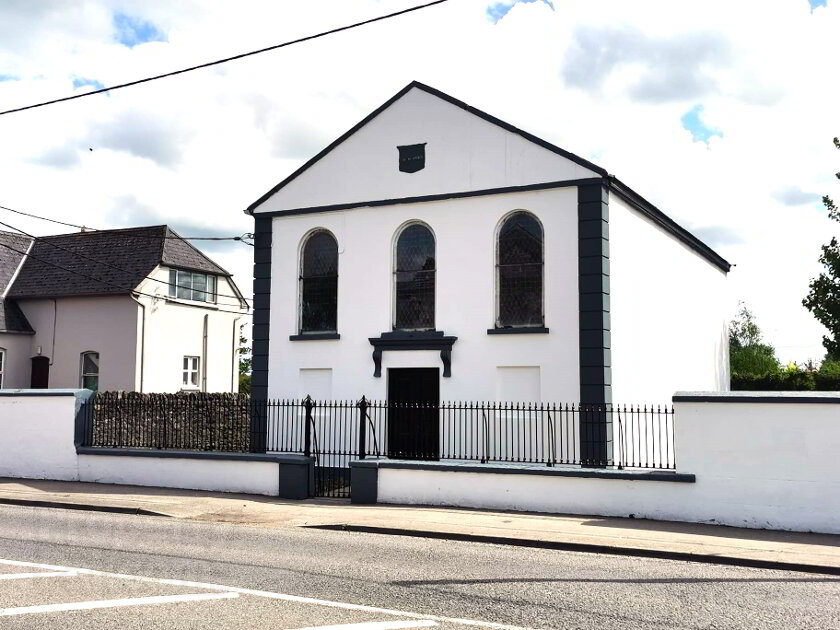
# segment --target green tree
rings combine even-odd
[[[251,348],[247,345],[247,340],[244,334],[244,324],[241,324],[239,335],[239,393],[251,394],[251,381],[252,359]]]
[[[824,271],[816,278],[812,279],[809,285],[810,292],[803,300],[803,304],[830,333],[823,337],[823,344],[827,351],[826,360],[840,360],[840,244],[837,237],[833,236],[828,244],[822,246],[819,261],[824,266]],[[827,194],[822,200],[828,212],[829,218],[840,223],[840,209]],[[836,148],[840,150],[840,141],[836,136],[833,141]],[[840,180],[840,171],[835,176]]]
[[[729,324],[730,370],[732,374],[761,376],[779,371],[780,366],[773,346],[762,342],[762,333],[751,311],[741,302],[736,316]]]

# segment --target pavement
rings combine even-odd
[[[374,505],[354,505],[345,500],[323,499],[292,501],[260,496],[105,484],[0,478],[0,504],[24,505],[159,516],[185,520],[236,524],[275,529],[311,528],[412,536],[658,558],[840,575],[840,535],[746,529],[716,525],[591,516],[556,515],[418,506]]]

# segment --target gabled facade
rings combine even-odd
[[[82,232],[34,239],[0,231],[0,388],[79,388],[150,392],[172,392],[182,390],[231,392],[238,390],[238,326],[248,307],[229,274],[166,226]]]
[[[246,209],[255,218],[254,391],[256,397],[370,398],[404,400],[478,400],[582,402],[667,402],[676,389],[728,390],[725,281],[730,265],[720,256],[602,168],[429,87],[415,81]]]

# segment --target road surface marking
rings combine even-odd
[[[301,628],[296,630],[399,630],[404,629],[437,626],[437,622],[429,620],[421,620],[419,621],[372,622],[347,624],[324,626]]]
[[[25,579],[30,578],[53,577],[73,577],[79,574],[75,571],[64,571],[62,572],[50,572],[7,574],[0,574],[0,580]]]
[[[79,610],[83,610],[173,603],[195,601],[235,598],[239,597],[238,593],[228,592],[226,593],[204,593],[146,597],[110,600],[65,603],[33,606],[14,608],[0,609],[0,616],[11,616]]]
[[[144,582],[221,591],[285,601],[342,609],[353,610],[447,623],[500,630],[537,630],[525,627],[478,620],[462,619],[428,614],[416,613],[356,604],[257,590],[190,581],[149,577],[109,572],[92,569],[76,568],[12,560],[0,559],[0,564],[61,571],[75,571],[80,574],[91,575]]]

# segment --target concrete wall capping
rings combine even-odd
[[[551,467],[540,465],[508,464],[482,464],[474,462],[435,462],[403,460],[369,459],[351,461],[351,467],[368,468],[382,468],[412,470],[428,470],[449,472],[536,475],[565,477],[654,481],[693,483],[697,480],[694,474],[665,471],[644,471],[609,469],[594,469]]]
[[[828,392],[806,391],[802,392],[786,391],[740,391],[718,392],[689,392],[676,392],[672,398],[673,402],[737,403],[780,403],[821,404],[828,403],[840,404],[840,392]]]
[[[86,455],[164,458],[199,459],[206,459],[240,461],[259,461],[281,463],[303,463],[314,458],[298,454],[271,454],[249,453],[166,450],[119,448],[93,447],[77,446],[76,451],[78,455]]]
[[[7,397],[43,397],[66,396],[73,396],[85,398],[89,397],[93,393],[89,390],[81,389],[50,389],[46,390],[32,389],[0,389],[0,396]]]

